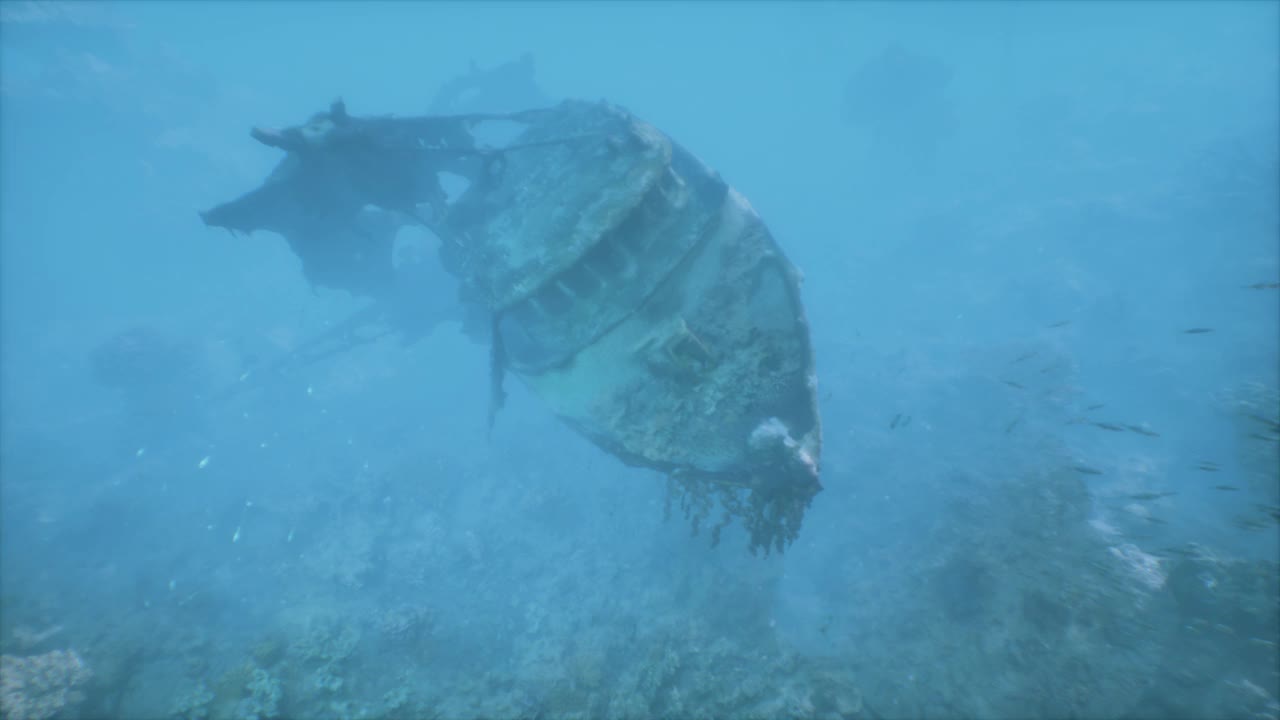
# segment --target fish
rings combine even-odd
[[[1216,472],[1220,470],[1220,466],[1215,463],[1208,461],[1203,461],[1196,466],[1197,469],[1208,472]]]
[[[1147,516],[1143,518],[1148,522],[1155,524],[1164,525],[1168,525],[1167,521],[1154,516]]]
[[[1035,357],[1038,353],[1038,351],[1030,351],[1020,355],[1011,362],[1014,363],[1020,363],[1024,361]]]
[[[1129,495],[1128,498],[1135,500],[1153,500],[1173,496],[1179,494],[1175,491],[1166,491],[1164,492],[1145,492]]]
[[[206,468],[210,464],[212,457],[210,456],[206,456],[200,460],[197,465],[197,469],[202,470]]]
[[[1270,505],[1255,502],[1254,507],[1270,515],[1275,519],[1280,520],[1280,506]]]
[[[1280,282],[1260,282],[1249,285],[1241,286],[1244,289],[1253,289],[1257,290],[1266,289],[1280,289]]]
[[[1011,433],[1021,422],[1022,418],[1017,418],[1012,421],[1006,425],[1004,432],[1007,434]]]
[[[1125,424],[1122,426],[1133,432],[1150,437],[1160,437],[1159,433],[1152,431],[1140,426]]]
[[[1021,390],[1026,388],[1024,386],[1016,382],[1008,380],[1002,380],[1003,383],[1009,386]]]
[[[1103,475],[1102,471],[1092,467],[1084,465],[1074,465],[1069,468],[1081,474],[1094,475]]]
[[[1114,432],[1123,432],[1126,427],[1110,423],[1093,421],[1091,424],[1102,429]]]
[[[1280,421],[1255,414],[1248,414],[1245,416],[1260,423],[1261,423],[1273,432],[1280,432]]]
[[[1221,491],[1239,491],[1241,488],[1235,486],[1229,485],[1215,485],[1214,488]]]
[[[1241,516],[1237,516],[1232,523],[1235,527],[1248,530],[1261,530],[1268,529],[1269,525],[1265,522],[1248,518]]]
[[[1182,330],[1183,334],[1201,334],[1210,333],[1214,331],[1212,328],[1198,327],[1193,327],[1195,328],[1190,328],[1183,331]]]
[[[901,413],[895,415],[891,422],[889,426],[890,429],[896,429],[898,426],[903,416]]]
[[[1105,404],[1101,403],[1097,403],[1099,404],[1094,404],[1089,406],[1084,409],[1087,411],[1091,411],[1100,409],[1105,407]]]
[[[1053,323],[1047,326],[1050,329],[1054,329],[1064,327],[1070,325],[1072,321],[1068,320],[1061,320]]]

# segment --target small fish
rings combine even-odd
[[[1167,521],[1166,521],[1154,516],[1146,516],[1144,519],[1149,522],[1155,524],[1164,525],[1168,525]]]
[[[1004,430],[1005,434],[1011,433],[1020,423],[1022,419],[1019,417],[1008,423]]]
[[[1102,429],[1114,432],[1123,432],[1126,427],[1110,423],[1093,421],[1091,424]]]
[[[1239,491],[1241,488],[1235,486],[1229,485],[1215,485],[1214,488],[1221,491]]]
[[[1212,328],[1196,327],[1181,331],[1185,334],[1201,334],[1210,333],[1214,331]]]
[[[1173,491],[1167,491],[1165,492],[1146,492],[1129,495],[1128,498],[1135,500],[1153,500],[1177,495],[1177,492]]]
[[[895,415],[891,422],[889,426],[890,429],[896,429],[901,421],[903,416],[901,413]]]
[[[286,541],[287,543],[291,543],[294,538],[295,534],[295,529],[291,528],[287,536]]]
[[[1268,505],[1260,503],[1255,503],[1254,507],[1269,515],[1274,519],[1280,521],[1280,506]]]
[[[1251,285],[1241,286],[1244,289],[1253,289],[1257,290],[1266,289],[1280,289],[1280,282],[1259,282]]]
[[[1125,424],[1122,426],[1133,432],[1150,437],[1160,437],[1159,433],[1152,431],[1140,426]]]
[[[1220,470],[1220,466],[1215,463],[1207,461],[1203,461],[1197,465],[1196,468],[1202,471],[1211,472],[1217,472]]]
[[[1280,432],[1280,421],[1254,414],[1248,414],[1247,417],[1263,424],[1269,428],[1272,432]]]
[[[1026,388],[1024,386],[1016,382],[1008,380],[1002,380],[1003,383],[1009,386],[1021,390]]]
[[[233,535],[232,542],[237,543],[240,538],[241,534],[241,527],[238,525]]]
[[[1071,469],[1081,474],[1094,475],[1103,475],[1102,471],[1092,467],[1084,465],[1072,465]]]
[[[1047,328],[1054,329],[1064,327],[1070,325],[1072,321],[1068,320],[1063,320],[1052,323]]]
[[[1093,404],[1084,409],[1087,411],[1092,411],[1100,409],[1105,407],[1105,404],[1100,403],[1098,404]]]
[[[206,468],[211,461],[212,457],[211,456],[206,456],[201,459],[197,465],[197,469],[202,470]]]
[[[907,415],[900,425],[900,427],[906,427],[911,424],[913,418],[909,415]]]
[[[1024,361],[1035,357],[1038,353],[1038,351],[1030,351],[1025,353],[1024,353],[1013,360],[1012,363],[1020,363]]]
[[[1244,517],[1238,517],[1233,520],[1233,525],[1239,528],[1247,530],[1265,530],[1269,527],[1266,522],[1255,520]]]

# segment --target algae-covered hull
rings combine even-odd
[[[282,232],[307,264],[308,252],[331,263],[334,245],[359,252],[361,285],[347,288],[367,293],[371,247],[358,230],[374,209],[425,224],[440,238],[443,265],[461,282],[463,301],[483,306],[492,316],[495,370],[515,373],[569,425],[626,463],[663,470],[703,508],[709,495],[718,495],[729,513],[743,517],[756,547],[781,549],[796,536],[804,511],[817,491],[820,436],[811,348],[796,273],[750,204],[706,166],[658,130],[613,105],[570,101],[549,109],[506,115],[403,119],[350,118],[340,104],[297,129],[255,132],[255,136],[290,153],[263,188],[204,214],[207,223],[243,230],[263,228]],[[290,217],[306,216],[307,195],[325,191],[323,233],[313,217],[295,224],[262,221],[275,198],[285,197]]]

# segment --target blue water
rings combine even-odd
[[[536,717],[1280,717],[1280,476],[1276,431],[1280,388],[1280,3],[1010,3],[26,3],[3,1],[0,7],[0,623],[5,718]],[[284,240],[267,232],[238,237],[203,226],[197,213],[258,186],[281,156],[247,137],[251,125],[296,125],[340,95],[353,115],[425,115],[450,79],[520,61],[528,53],[536,75],[498,87],[478,106],[573,98],[614,101],[679,141],[750,199],[803,276],[824,427],[823,483],[796,542],[781,555],[754,557],[736,524],[715,548],[674,511],[665,522],[663,476],[627,466],[559,423],[539,398],[509,377],[507,406],[488,433],[489,352],[449,319],[412,344],[388,337],[225,393],[364,307],[347,293],[309,286]],[[32,658],[58,666],[37,687]]]

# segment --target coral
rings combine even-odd
[[[252,654],[255,662],[260,666],[269,668],[275,665],[284,657],[287,647],[285,640],[278,636],[270,636],[259,641],[252,648]]]
[[[416,643],[425,633],[429,633],[431,625],[431,611],[425,606],[406,603],[379,611],[375,617],[374,623],[376,630],[388,639],[399,642]]]
[[[210,706],[214,699],[214,693],[201,681],[192,691],[178,699],[170,711],[170,716],[184,720],[204,720],[210,716]]]
[[[393,716],[401,713],[408,704],[410,700],[410,690],[404,686],[399,686],[394,689],[386,692],[382,698],[382,714]]]
[[[344,681],[342,677],[336,673],[336,663],[332,662],[323,665],[316,670],[313,675],[313,683],[316,688],[327,693],[336,693],[342,688]]]
[[[0,658],[0,710],[7,720],[42,720],[53,717],[65,708],[79,703],[84,698],[77,689],[92,676],[92,672],[74,650],[62,650],[34,656],[20,657],[5,655]]]
[[[312,679],[308,682],[309,687],[328,693],[336,692],[345,684],[338,670],[340,665],[351,655],[363,635],[358,627],[341,619],[338,614],[328,611],[313,611],[301,619],[301,625],[293,632],[294,638],[289,647],[289,654],[296,663],[315,668]]]
[[[1127,543],[1109,548],[1109,552],[1115,557],[1121,561],[1134,578],[1149,590],[1160,590],[1166,582],[1167,574],[1162,568],[1160,559],[1144,552],[1134,545]]]
[[[272,676],[264,669],[255,667],[246,688],[249,693],[248,697],[242,699],[236,708],[236,720],[265,720],[278,717],[280,713],[279,706],[282,696],[280,681]]]
[[[1175,603],[1167,610],[1176,620],[1165,638],[1160,671],[1152,674],[1154,682],[1131,715],[1147,717],[1241,717],[1274,718],[1280,715],[1280,678],[1276,674],[1277,641],[1280,637],[1280,618],[1274,610],[1280,603],[1280,567],[1271,561],[1222,558],[1202,546],[1192,546],[1169,561],[1165,591]]]

